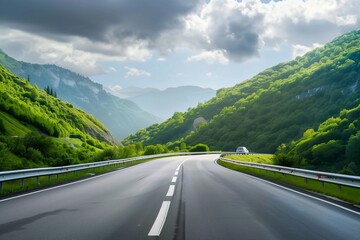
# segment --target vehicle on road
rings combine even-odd
[[[240,146],[236,149],[236,153],[245,154],[249,154],[249,150],[245,147],[244,146]]]

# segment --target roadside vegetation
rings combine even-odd
[[[236,154],[238,155],[226,155],[226,158],[239,161],[248,162],[258,163],[265,164],[274,164],[274,155],[272,154],[256,154],[242,155]]]
[[[293,141],[289,144],[283,144],[278,148],[273,162],[280,165],[334,172],[353,175],[360,175],[360,104],[356,107],[348,110],[343,110],[336,116],[330,118],[320,124],[315,131],[313,128],[306,130],[301,138]]]

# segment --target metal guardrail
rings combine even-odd
[[[228,153],[221,155],[220,160],[228,162],[235,164],[264,170],[281,173],[296,176],[302,177],[305,179],[313,179],[321,181],[322,183],[326,182],[351,187],[360,188],[360,176],[355,176],[340,174],[324,172],[287,167],[276,165],[263,164],[247,162],[238,161],[225,158],[223,156],[230,155],[236,155]]]
[[[175,153],[159,154],[143,156],[136,157],[124,159],[111,160],[107,161],[95,162],[82,164],[72,165],[57,167],[39,168],[19,170],[8,171],[0,172],[0,192],[2,192],[3,182],[15,180],[21,180],[21,186],[25,185],[24,184],[24,179],[32,178],[36,178],[36,183],[39,184],[39,177],[44,176],[49,176],[66,173],[95,168],[117,164],[136,161],[162,157],[166,157],[184,155],[212,154],[218,153],[220,152],[202,152],[204,153],[196,152],[184,152],[180,153]]]

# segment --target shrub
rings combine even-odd
[[[207,152],[211,150],[209,149],[208,145],[204,144],[198,144],[196,145],[192,147],[191,147],[189,151],[192,152]]]

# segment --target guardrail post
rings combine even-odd
[[[0,193],[2,193],[3,189],[3,182],[0,182]]]
[[[36,185],[39,185],[39,177],[37,175],[36,180]]]
[[[342,187],[339,183],[338,185],[338,189],[341,193],[342,189]]]
[[[306,178],[304,178],[304,183],[307,184],[308,183],[308,179]]]
[[[24,186],[24,179],[22,179],[20,180],[21,188],[25,187]]]

